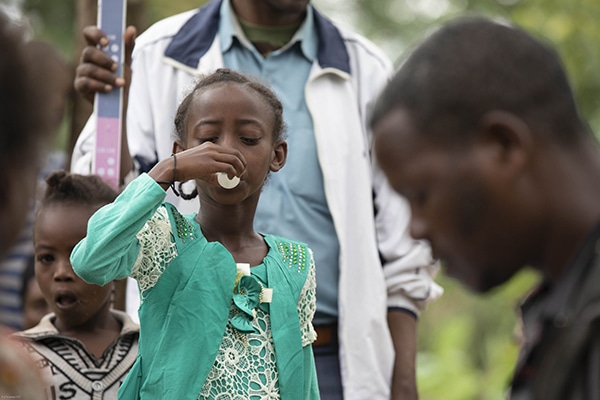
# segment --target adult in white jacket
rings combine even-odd
[[[321,325],[316,316],[315,325],[320,338],[314,346],[322,398],[366,399],[417,398],[415,371],[416,341],[416,320],[420,311],[442,292],[433,280],[438,269],[426,244],[412,240],[408,233],[409,208],[392,190],[372,158],[370,133],[367,127],[369,109],[392,72],[391,64],[379,49],[364,38],[335,25],[304,0],[214,0],[203,8],[176,15],[158,22],[136,39],[131,66],[132,74],[126,123],[127,139],[123,144],[121,175],[124,180],[148,169],[158,160],[169,156],[172,149],[173,118],[177,106],[198,75],[223,66],[258,75],[269,83],[284,102],[284,115],[289,126],[290,158],[296,153],[297,161],[288,163],[281,181],[269,181],[261,198],[268,202],[257,213],[259,229],[303,240],[313,248],[317,262],[317,316],[321,310]],[[125,84],[111,72],[112,63],[93,46],[103,37],[96,28],[88,28],[85,34],[90,45],[84,52],[75,83],[78,90],[87,95]],[[95,122],[93,116],[80,135],[73,153],[72,170],[81,173],[91,172]],[[301,191],[307,186],[313,193],[321,193],[324,212],[331,222],[331,239],[322,227],[323,221],[314,222],[304,211],[320,201]],[[290,33],[283,45],[257,38],[257,29],[276,26]],[[192,212],[196,204],[169,194],[168,199],[182,210]],[[287,203],[293,203],[289,225],[271,208],[283,201],[282,211],[287,214]],[[303,107],[311,130],[300,129],[297,121],[302,119]],[[335,262],[319,261],[319,253],[335,256]],[[326,349],[334,349],[334,366]],[[251,55],[259,67],[248,66]],[[313,148],[304,146],[304,141],[313,141]],[[133,40],[132,30],[127,32],[127,38]],[[295,226],[308,225],[305,231]]]

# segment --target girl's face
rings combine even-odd
[[[240,175],[241,183],[234,189],[225,189],[203,181],[197,181],[199,192],[223,203],[235,203],[254,194],[259,194],[269,171],[278,171],[285,163],[287,152],[287,144],[284,140],[274,141],[274,112],[264,98],[253,90],[234,83],[222,83],[206,89],[195,96],[188,112],[187,127],[187,147],[191,148],[209,142],[239,151],[246,161],[246,170]]]
[[[96,316],[109,309],[113,284],[108,284],[103,287],[86,283],[74,273],[70,261],[70,255],[75,245],[86,236],[87,223],[92,214],[96,211],[97,207],[85,205],[63,205],[57,204],[48,206],[41,210],[36,219],[34,231],[35,255],[35,274],[41,290],[52,311],[56,314],[55,325],[59,331],[76,330],[84,325],[89,326],[94,324]]]

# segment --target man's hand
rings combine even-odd
[[[89,26],[83,29],[83,34],[87,44],[82,53],[79,64],[76,70],[76,76],[74,82],[74,86],[76,90],[89,101],[93,103],[95,94],[99,92],[105,93],[110,91],[115,87],[128,87],[131,77],[131,55],[133,50],[136,33],[136,28],[132,26],[127,27],[124,33],[125,55],[124,72],[123,77],[118,77],[115,73],[118,66],[110,57],[100,49],[109,44],[108,38],[101,29],[95,26]]]

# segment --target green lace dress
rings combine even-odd
[[[319,399],[311,342],[317,338],[311,322],[315,309],[315,272],[311,251],[302,243],[272,235],[263,235],[269,250],[261,265],[245,270],[239,270],[232,256],[219,242],[207,242],[193,216],[182,216],[171,204],[163,203],[166,192],[147,175],[140,175],[113,203],[100,209],[88,222],[88,236],[76,246],[71,257],[74,270],[87,282],[103,285],[113,280],[131,276],[137,280],[142,298],[139,313],[141,326],[138,359],[120,390],[118,399],[209,399],[230,400],[253,399]]]

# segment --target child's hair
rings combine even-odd
[[[62,170],[51,173],[46,179],[46,190],[39,206],[40,210],[48,206],[58,204],[69,204],[78,205],[101,206],[113,202],[117,196],[116,190],[114,190],[98,176],[94,175],[86,175],[72,174]]]
[[[247,87],[254,91],[261,96],[271,108],[274,116],[273,142],[285,139],[286,131],[286,126],[283,117],[283,107],[279,99],[269,87],[243,74],[224,68],[216,70],[214,73],[201,77],[196,85],[188,95],[182,101],[177,110],[175,118],[175,127],[177,138],[184,143],[187,141],[186,130],[186,125],[189,108],[195,96],[212,86],[228,83],[232,83]]]

